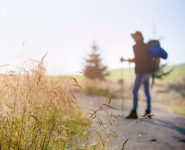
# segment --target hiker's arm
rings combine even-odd
[[[128,59],[128,62],[133,63],[135,62],[135,58],[131,59]]]
[[[122,57],[120,59],[121,62],[127,61],[131,63],[134,63],[135,62],[135,58],[131,59],[127,59],[127,60]]]

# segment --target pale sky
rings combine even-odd
[[[44,54],[48,52],[45,62],[47,71],[49,75],[73,74],[81,72],[84,64],[84,60],[91,51],[91,47],[94,41],[96,42],[100,49],[101,55],[103,59],[103,64],[107,65],[109,69],[114,69],[122,67],[119,61],[120,56],[127,58],[133,58],[133,53],[132,46],[134,43],[130,35],[132,33],[138,30],[142,32],[145,38],[145,42],[153,38],[160,38],[162,47],[169,53],[169,58],[166,62],[169,64],[176,64],[185,63],[185,0],[0,0],[0,66],[6,64],[14,68],[18,68],[23,61],[32,59],[37,60],[41,59]],[[124,67],[128,67],[128,63],[125,63]]]

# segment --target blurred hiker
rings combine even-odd
[[[144,43],[144,39],[141,32],[138,31],[133,34],[131,34],[131,35],[134,40],[136,44],[133,46],[134,56],[136,56],[132,59],[130,59],[127,61],[135,63],[135,70],[136,76],[133,88],[133,107],[130,113],[126,118],[137,118],[138,97],[138,91],[142,83],[144,86],[144,90],[147,100],[147,108],[146,108],[144,116],[145,116],[151,113],[151,99],[149,87],[149,80],[151,76],[151,71],[152,73],[153,69],[151,66],[151,64],[156,60],[148,56],[148,48],[147,44]]]

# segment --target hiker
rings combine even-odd
[[[145,116],[151,113],[151,99],[149,87],[149,80],[151,76],[152,68],[150,68],[150,64],[153,64],[153,58],[150,58],[148,55],[148,48],[147,44],[144,43],[144,39],[141,32],[138,31],[133,34],[131,34],[131,35],[134,40],[136,44],[133,46],[134,56],[136,56],[132,59],[127,60],[131,63],[135,63],[135,71],[136,75],[134,84],[133,89],[133,107],[130,113],[126,118],[137,118],[138,97],[138,91],[142,83],[144,86],[144,90],[147,100],[147,108],[146,108],[144,116]],[[151,118],[151,116],[148,117]]]

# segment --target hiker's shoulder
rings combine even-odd
[[[133,45],[134,50],[136,48],[147,47],[147,43],[141,42],[140,43],[136,43],[135,45]]]

